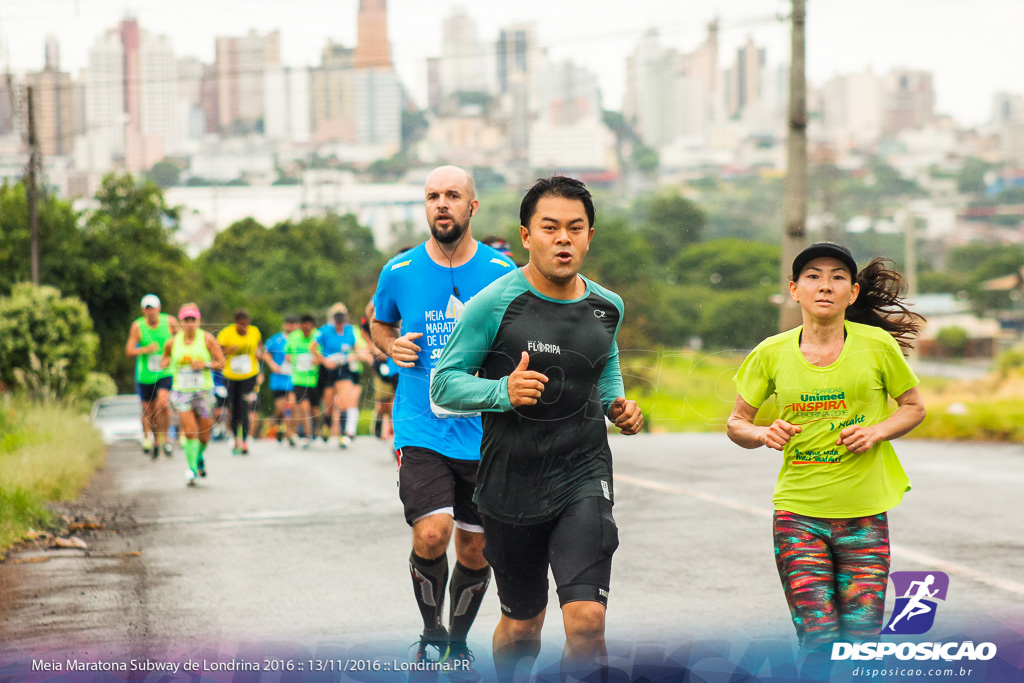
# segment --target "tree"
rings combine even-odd
[[[82,237],[78,227],[79,215],[71,204],[48,193],[39,204],[40,248],[40,283],[58,287],[64,292],[75,293],[83,276]],[[24,183],[0,185],[0,295],[10,293],[15,283],[30,280],[30,236],[27,203]]]
[[[401,112],[401,126],[402,148],[407,150],[418,142],[423,136],[429,125],[425,113],[421,110],[417,110],[411,111],[404,108]]]
[[[181,170],[177,164],[166,160],[155,163],[148,175],[150,180],[158,185],[162,188],[166,188],[178,185],[180,180]]]
[[[12,386],[17,383],[19,373],[26,373],[50,392],[60,396],[81,386],[86,380],[95,363],[95,354],[98,343],[87,308],[82,301],[74,297],[64,297],[55,287],[37,286],[24,282],[15,285],[9,297],[0,298],[0,382]]]
[[[955,357],[963,357],[965,353],[970,340],[970,336],[967,330],[959,326],[947,326],[938,330],[936,337],[936,341],[940,345],[947,355]]]
[[[676,282],[707,287],[718,290],[743,290],[774,285],[779,268],[780,248],[778,244],[755,243],[736,239],[721,239],[689,246],[680,251],[670,265],[669,273]]]
[[[631,156],[631,162],[640,173],[648,176],[652,176],[656,175],[660,166],[660,159],[656,150],[640,143],[634,145]]]
[[[105,177],[97,194],[98,208],[88,215],[82,234],[82,255],[85,265],[83,278],[76,291],[87,305],[100,338],[98,367],[113,377],[121,389],[130,389],[133,381],[133,362],[125,356],[123,350],[131,322],[139,315],[139,299],[146,293],[156,293],[166,305],[181,300],[180,296],[185,284],[187,258],[182,248],[172,241],[178,222],[178,211],[166,205],[161,188],[151,181],[139,181],[130,175],[109,174]]]
[[[385,257],[375,249],[371,230],[359,225],[354,216],[329,215],[308,218],[296,223],[287,221],[267,229],[251,218],[237,222],[217,236],[212,247],[197,259],[187,293],[201,305],[205,320],[229,322],[232,309],[244,306],[248,308],[256,325],[269,330],[279,324],[282,316],[288,313],[320,313],[337,301],[345,302],[355,316],[371,297]]]
[[[993,168],[992,164],[976,157],[967,157],[963,162],[957,177],[958,187],[959,191],[964,194],[975,194],[980,195],[984,193],[986,188],[985,181],[985,176],[987,172]]]
[[[378,159],[371,163],[367,169],[375,182],[391,182],[399,180],[408,171],[410,164],[409,157],[405,150],[402,150],[389,157]]]
[[[613,216],[598,218],[594,236],[584,264],[583,274],[618,293],[626,304],[626,322],[619,331],[619,348],[647,348],[656,341],[655,336],[659,314],[659,299],[655,284],[659,280],[651,243],[635,230],[631,230],[623,217]]]
[[[639,203],[635,211],[644,217],[639,231],[656,247],[654,252],[657,262],[664,264],[673,258],[680,250],[689,245],[700,241],[706,222],[706,215],[695,203],[681,196],[677,189],[659,194],[645,206]]]
[[[776,292],[776,287],[766,287],[753,290],[742,290],[722,292],[709,292],[705,295],[701,310],[700,334],[705,344],[719,348],[730,348],[749,349],[777,330],[778,316],[778,308],[770,302],[770,296]]]

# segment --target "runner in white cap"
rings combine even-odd
[[[161,301],[155,294],[147,294],[140,301],[144,315],[133,321],[126,346],[126,356],[136,359],[135,379],[143,410],[142,420],[144,433],[143,452],[157,458],[161,449],[169,458],[174,450],[167,437],[170,418],[169,395],[172,385],[172,372],[161,367],[162,351],[166,342],[180,329],[177,320],[172,316],[161,313]]]

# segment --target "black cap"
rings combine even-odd
[[[856,262],[851,253],[846,247],[830,242],[818,242],[806,248],[794,259],[792,269],[792,278],[795,282],[807,263],[817,258],[828,257],[837,259],[850,269],[851,279],[856,280],[858,270]]]

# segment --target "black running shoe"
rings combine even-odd
[[[416,645],[417,649],[414,659],[413,665],[410,669],[408,676],[409,683],[433,683],[437,678],[442,666],[438,663],[443,661],[448,652],[447,631],[443,627],[435,630],[425,631]]]
[[[449,643],[447,656],[441,660],[442,671],[452,683],[479,683],[483,677],[472,667],[475,658],[465,641]]]

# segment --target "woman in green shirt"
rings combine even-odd
[[[211,369],[223,369],[225,359],[219,343],[212,335],[199,329],[200,313],[196,304],[188,303],[181,307],[178,316],[182,330],[165,343],[163,354],[162,365],[173,372],[173,384],[169,402],[179,414],[182,432],[185,438],[184,449],[188,463],[186,472],[187,484],[194,487],[197,477],[206,477],[203,454],[209,441],[213,423],[214,385]]]
[[[905,307],[899,295],[900,275],[886,268],[885,259],[875,259],[858,275],[855,261],[846,247],[826,242],[809,246],[794,259],[790,295],[801,306],[803,325],[765,340],[752,351],[736,374],[738,396],[728,423],[728,438],[747,449],[763,446],[783,452],[782,467],[775,487],[773,528],[776,561],[796,630],[805,652],[827,647],[834,641],[876,639],[881,626],[889,564],[888,510],[897,505],[911,485],[889,441],[907,434],[923,420],[926,411],[916,388],[918,381],[901,352],[918,332],[922,318]],[[767,427],[753,423],[758,410],[773,394],[779,418]],[[898,407],[890,413],[888,397],[894,398]]]

